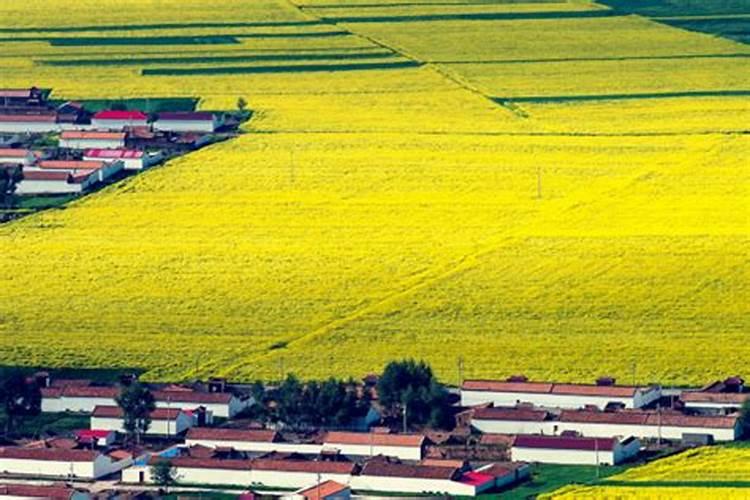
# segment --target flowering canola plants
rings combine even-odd
[[[79,2],[52,20],[49,6],[70,6],[65,0],[5,0],[0,7],[0,48],[6,69],[0,73],[0,87],[50,87],[57,98],[198,97],[203,110],[231,109],[242,95],[255,113],[239,138],[195,152],[56,210],[1,226],[0,363],[36,366],[120,366],[143,368],[152,379],[185,379],[217,374],[244,379],[279,377],[282,367],[303,377],[356,376],[375,370],[394,357],[413,356],[429,360],[444,380],[457,381],[456,357],[463,356],[466,376],[495,377],[521,371],[532,377],[583,381],[603,373],[630,377],[635,361],[639,380],[694,384],[741,369],[748,356],[747,202],[750,104],[739,94],[750,87],[741,44],[663,26],[635,16],[609,16],[603,7],[583,2],[473,6],[464,11],[455,5],[375,8],[277,0],[236,2],[165,0],[158,7],[146,0]],[[621,78],[608,84],[615,58],[623,58]]]

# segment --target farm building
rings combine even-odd
[[[93,411],[96,406],[117,406],[115,399],[121,391],[116,387],[106,387],[72,384],[59,387],[44,387],[41,389],[42,397],[42,412],[63,412],[67,411],[76,412],[84,412],[89,413]]]
[[[746,392],[744,381],[741,377],[735,376],[722,381],[716,381],[704,387],[697,391],[685,391],[681,394],[680,398],[684,405],[686,410],[692,413],[707,414],[728,414],[738,411],[746,401],[750,399],[750,392]]]
[[[44,91],[35,87],[23,89],[0,89],[0,108],[36,108],[43,107],[46,103],[46,95]]]
[[[167,132],[198,132],[213,133],[220,125],[218,118],[214,114],[206,112],[167,112],[158,114],[158,119],[154,122],[153,127],[155,130]]]
[[[26,166],[35,162],[37,158],[34,152],[28,149],[4,148],[0,148],[0,164],[17,164]]]
[[[203,406],[215,416],[225,418],[232,418],[252,404],[254,400],[246,396],[240,396],[226,392],[201,392],[190,389],[180,388],[169,390],[153,391],[156,407],[180,407],[187,406],[192,407]]]
[[[150,413],[151,424],[146,433],[147,435],[174,436],[182,434],[190,428],[193,424],[193,419],[192,414],[180,409],[157,408]],[[122,409],[117,406],[98,406],[94,408],[91,417],[90,429],[112,430],[118,432],[124,432],[124,417]]]
[[[122,149],[89,149],[84,152],[83,159],[87,161],[101,161],[109,163],[116,162],[122,162],[124,170],[143,170],[159,162],[162,158],[162,154],[148,154],[142,151]]]
[[[24,172],[35,171],[61,171],[68,172],[75,175],[76,174],[88,171],[95,171],[97,176],[97,181],[103,182],[119,172],[123,169],[123,163],[119,161],[115,162],[107,163],[100,161],[54,160],[44,160],[38,162],[36,165],[24,168]]]
[[[72,173],[67,171],[41,170],[34,171],[25,171],[23,180],[18,183],[15,193],[19,195],[64,194],[78,194],[86,191],[98,182],[98,172],[94,170],[82,170]]]
[[[623,440],[616,438],[596,438],[573,436],[558,436],[520,435],[515,438],[511,449],[512,460],[519,461],[545,463],[591,465],[616,465],[636,456],[640,450],[640,443],[637,438],[629,437]]]
[[[276,431],[261,429],[235,429],[219,428],[197,427],[189,430],[186,436],[186,446],[203,446],[212,448],[227,447],[237,450],[262,453],[275,451],[284,452],[319,453],[321,448],[319,444],[304,445],[281,442],[280,436]]]
[[[478,408],[474,410],[472,418],[472,426],[483,433],[496,434],[531,434],[544,433],[548,426],[548,422],[554,417],[548,411],[539,409],[513,408],[500,408],[491,407],[487,408]]]
[[[82,429],[74,432],[75,438],[78,443],[88,446],[107,447],[115,443],[116,439],[116,430],[94,429]]]
[[[615,403],[620,404],[627,408],[641,408],[661,398],[661,390],[657,387],[614,386],[614,380],[606,378],[599,380],[596,385],[578,384],[566,384],[526,381],[525,377],[512,377],[506,381],[468,380],[463,383],[461,389],[461,403],[464,407],[490,403],[499,406],[514,406],[520,403],[530,403],[537,406],[556,408],[582,408],[588,406],[596,406],[603,410],[608,404]]]
[[[140,127],[148,127],[148,115],[139,111],[104,110],[93,115],[91,122],[93,127],[97,129],[106,130],[123,130],[127,128]]]
[[[44,477],[94,479],[119,471],[131,465],[133,460],[131,455],[118,453],[113,456],[92,450],[55,448],[0,447],[0,471],[9,475]]]
[[[6,484],[0,484],[0,499],[28,500],[35,499],[70,500],[87,500],[92,497],[87,493],[76,490],[64,484],[54,485],[18,484],[8,483]]]
[[[327,433],[323,439],[323,448],[337,450],[343,455],[358,456],[372,456],[381,455],[395,457],[404,460],[412,460],[417,461],[423,458],[427,439],[422,434],[390,434],[374,432],[338,432],[332,431]]]
[[[125,145],[126,133],[122,132],[82,131],[67,130],[61,133],[58,147],[72,149],[122,149]]]
[[[314,485],[310,487],[303,488],[290,495],[286,495],[281,498],[284,500],[349,500],[351,497],[351,490],[348,485],[329,480]]]
[[[28,114],[0,114],[0,132],[7,133],[49,133],[58,131],[59,127],[56,114],[52,112],[50,113]]]
[[[509,485],[525,480],[531,476],[531,468],[528,463],[515,461],[517,462],[503,462],[490,464],[477,469],[476,472],[491,476],[495,478],[494,488],[503,488]]]

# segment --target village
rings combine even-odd
[[[444,407],[439,408],[449,419],[439,427],[410,420],[409,413],[419,411],[416,401],[393,405],[416,380],[405,377],[402,364],[391,363],[381,375],[370,374],[360,381],[336,382],[346,398],[325,407],[326,414],[336,413],[346,405],[358,409],[341,422],[327,425],[295,419],[310,410],[302,402],[310,393],[325,394],[323,386],[290,378],[275,384],[236,384],[220,378],[186,383],[141,383],[135,373],[121,373],[115,382],[56,377],[53,371],[26,372],[21,385],[38,389],[40,414],[74,416],[89,425],[68,431],[6,440],[0,448],[0,498],[149,498],[173,489],[234,492],[237,498],[347,499],[353,496],[475,496],[505,492],[533,480],[534,468],[540,464],[587,465],[597,469],[649,460],[692,447],[734,442],[747,437],[749,389],[739,375],[692,389],[664,389],[658,385],[619,385],[612,377],[601,377],[590,385],[532,381],[521,375],[502,380],[466,380],[457,388],[445,388]],[[130,406],[124,402],[140,393],[141,401],[149,401],[146,424],[134,435]],[[401,387],[391,385],[395,368]],[[276,420],[262,417],[276,409]]]
[[[58,103],[48,100],[49,91],[34,87],[26,89],[0,89],[0,173],[5,180],[2,196],[7,201],[0,221],[5,222],[25,213],[12,210],[15,200],[35,200],[34,207],[45,207],[64,202],[160,164],[170,159],[236,135],[239,125],[249,116],[242,109],[237,113],[216,113],[191,110],[148,112],[129,108],[127,101],[114,103],[111,109],[92,110],[86,101],[67,101]]]

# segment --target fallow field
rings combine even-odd
[[[274,378],[287,371],[303,377],[360,376],[394,358],[410,356],[428,359],[445,381],[456,382],[458,357],[464,358],[464,376],[498,377],[521,372],[535,378],[587,381],[605,372],[629,381],[693,384],[746,369],[749,357],[748,204],[750,137],[750,48],[735,39],[679,28],[653,18],[579,0],[562,1],[168,0],[6,0],[0,4],[0,87],[48,86],[59,99],[196,97],[207,110],[232,108],[242,95],[255,113],[240,138],[202,150],[58,209],[0,226],[0,363],[35,366],[138,367],[153,379],[183,379],[219,374],[241,379]]]

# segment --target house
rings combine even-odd
[[[466,380],[461,387],[461,406],[472,406],[491,403],[497,406],[514,406],[521,403],[529,403],[537,406],[553,408],[568,408],[572,409],[595,406],[603,410],[609,403],[618,403],[627,408],[641,408],[658,400],[661,396],[661,389],[656,387],[620,386],[614,384],[614,378],[600,378],[596,385],[541,382],[528,382],[525,377],[512,377],[505,381],[479,380]]]
[[[70,173],[75,174],[87,171],[96,171],[98,182],[104,182],[119,172],[123,169],[123,163],[119,161],[108,163],[101,161],[58,160],[44,160],[38,162],[34,165],[24,169],[24,172],[33,171],[66,171]]]
[[[404,460],[412,460],[417,461],[423,459],[427,440],[423,434],[393,434],[373,432],[366,433],[362,432],[347,432],[329,431],[323,438],[323,448],[337,450],[343,455],[358,456],[372,456],[381,455],[395,457]]]
[[[426,493],[456,495],[476,495],[478,481],[483,490],[492,488],[495,479],[488,476],[482,478],[469,476],[455,468],[402,463],[392,461],[383,457],[377,457],[366,462],[359,475],[352,478],[349,484],[356,491],[368,491],[414,493]],[[466,482],[461,482],[462,477],[466,477]]]
[[[58,131],[59,127],[56,114],[52,112],[46,113],[22,114],[0,114],[0,132],[7,133],[23,133],[27,134],[38,133],[49,133]]]
[[[131,454],[112,456],[98,451],[81,449],[6,447],[0,447],[0,473],[7,475],[18,476],[95,479],[117,472],[131,465],[133,461]]]
[[[122,132],[86,131],[66,130],[61,133],[58,147],[72,149],[122,149],[125,145],[126,133]]]
[[[101,429],[84,429],[75,431],[74,433],[76,441],[80,444],[88,446],[95,446],[104,448],[113,445],[116,440],[116,434],[115,430]]]
[[[153,125],[155,130],[167,132],[198,132],[213,133],[220,125],[218,118],[213,113],[203,112],[165,112],[159,114],[157,119]]]
[[[46,387],[41,387],[42,403],[42,412],[81,412],[90,413],[98,406],[117,406],[115,398],[120,394],[120,388],[109,386],[91,386],[89,381],[84,381],[82,386],[75,381],[66,381],[66,385]]]
[[[495,478],[494,488],[499,489],[530,478],[531,474],[531,468],[527,462],[501,462],[489,464],[479,468],[476,471],[486,475],[489,475]]]
[[[552,414],[546,410],[530,408],[510,408],[488,407],[475,409],[472,418],[472,426],[483,433],[494,434],[538,434],[548,432],[548,423],[552,418]]]
[[[322,461],[288,460],[264,459],[260,458],[251,461],[251,483],[282,488],[302,488],[323,481],[329,480],[345,484],[349,484],[352,476],[359,471],[359,466],[351,462]]]
[[[124,170],[142,170],[160,162],[163,156],[160,154],[147,154],[141,151],[122,149],[89,149],[84,152],[83,159],[87,161],[101,161],[109,163],[122,162]]]
[[[153,393],[157,407],[192,407],[203,406],[215,416],[225,418],[232,418],[244,410],[253,403],[252,397],[236,395],[232,393],[226,392],[217,393],[196,391],[191,389],[179,388],[174,389],[170,389],[155,391]]]
[[[81,124],[84,120],[87,114],[83,106],[80,102],[72,101],[67,101],[56,108],[58,123],[71,124]]]
[[[8,148],[0,148],[0,164],[16,164],[25,166],[30,165],[35,162],[37,158],[34,152],[28,149]]]
[[[145,435],[176,436],[181,434],[188,430],[193,424],[192,414],[180,409],[157,408],[150,413],[151,423]],[[118,406],[96,406],[92,412],[90,425],[92,429],[112,430],[118,432],[124,432],[124,417],[123,410]]]
[[[314,485],[310,487],[303,488],[290,495],[286,495],[280,498],[284,500],[349,500],[351,497],[351,490],[348,485],[329,480]]]
[[[36,170],[23,173],[23,178],[17,185],[15,193],[19,195],[64,194],[77,194],[82,193],[89,189],[98,182],[98,173],[94,170],[82,170],[75,173],[64,171],[48,171]]]
[[[148,116],[144,113],[137,111],[105,110],[94,114],[91,121],[93,127],[97,129],[108,130],[115,130],[119,131],[127,128],[140,127],[148,127]]]
[[[738,376],[734,376],[721,381],[716,381],[704,387],[697,391],[683,391],[679,399],[684,403],[685,410],[691,413],[706,414],[729,414],[740,410],[743,404],[750,399],[750,392],[745,392],[744,380]]]
[[[515,439],[511,449],[511,456],[514,461],[584,465],[616,465],[636,456],[640,450],[640,441],[632,436],[622,440],[615,438],[597,438],[574,436],[558,436],[518,435]]]
[[[0,499],[28,500],[33,499],[70,500],[87,500],[91,498],[89,494],[74,489],[64,484],[42,485],[19,483],[17,484],[11,483],[0,484]]]
[[[24,89],[0,89],[0,107],[5,108],[38,108],[43,107],[46,103],[46,95],[44,91],[35,87]]]
[[[282,442],[280,435],[276,431],[264,429],[240,429],[197,427],[189,430],[186,436],[186,446],[203,446],[213,448],[232,448],[236,450],[258,453],[275,452],[284,452],[318,454],[321,449],[321,444],[302,444]]]

